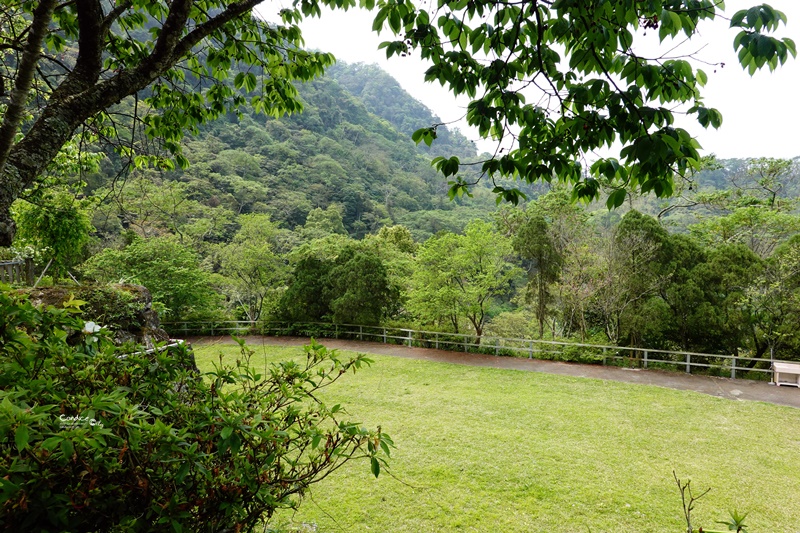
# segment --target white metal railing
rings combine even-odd
[[[457,351],[476,352],[498,355],[525,356],[530,358],[604,364],[611,362],[635,364],[644,368],[658,368],[680,370],[690,373],[695,369],[729,374],[731,378],[737,378],[737,371],[771,374],[771,368],[756,368],[758,364],[771,366],[772,361],[791,362],[739,356],[570,342],[485,336],[478,343],[474,334],[460,334],[381,326],[317,323],[269,323],[242,321],[219,321],[215,322],[166,322],[162,325],[172,336],[207,335],[236,335],[297,336],[327,338],[342,338]],[[565,351],[582,350],[571,355]]]

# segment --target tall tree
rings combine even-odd
[[[400,289],[391,283],[386,267],[380,257],[366,245],[350,241],[337,251],[334,258],[320,258],[311,253],[299,260],[281,301],[281,315],[286,319],[296,321],[330,321],[341,324],[377,325],[396,308]]]
[[[587,217],[585,210],[570,201],[568,192],[563,188],[557,188],[547,193],[528,205],[524,214],[512,209],[510,217],[501,215],[499,220],[500,226],[504,226],[513,236],[512,242],[516,253],[523,259],[523,265],[528,273],[529,282],[526,292],[526,298],[534,304],[534,310],[539,326],[539,338],[543,336],[545,323],[552,310],[551,305],[556,299],[555,285],[559,281],[567,255],[573,244],[586,230],[585,224]],[[555,319],[553,325],[553,334],[555,335]]]
[[[420,248],[417,267],[412,283],[414,288],[409,301],[409,309],[426,321],[437,322],[443,319],[449,320],[457,333],[460,320],[468,320],[479,343],[494,299],[508,293],[512,288],[512,280],[522,272],[510,262],[512,251],[511,240],[497,233],[490,222],[474,221],[467,226],[464,235],[442,234],[429,239]]]
[[[681,349],[689,351],[696,346],[708,324],[703,312],[704,307],[707,302],[705,289],[702,278],[697,275],[696,269],[707,261],[707,249],[703,247],[699,241],[687,235],[678,234],[669,236],[670,246],[670,254],[666,268],[669,280],[659,286],[659,294],[670,310],[671,316],[668,335]]]
[[[349,246],[338,258],[328,274],[328,295],[330,299],[331,317],[334,322],[344,324],[376,325],[396,307],[395,303],[399,296],[398,291],[391,285],[386,268],[380,258],[373,252]]]
[[[752,331],[752,316],[750,310],[743,303],[748,289],[763,271],[763,262],[746,246],[734,243],[720,245],[710,250],[707,261],[692,269],[698,285],[705,291],[704,302],[698,310],[707,326],[702,339],[701,351],[712,353],[717,352],[736,355],[746,344]]]
[[[605,259],[606,266],[602,288],[599,292],[597,302],[603,316],[605,329],[609,339],[614,343],[627,337],[632,346],[640,346],[640,332],[646,321],[641,311],[646,301],[657,293],[660,287],[666,281],[666,273],[663,267],[668,256],[668,235],[665,229],[653,218],[633,210],[625,215],[609,241]]]
[[[538,321],[539,339],[544,336],[544,327],[548,314],[548,309],[553,298],[551,287],[559,278],[561,268],[564,259],[557,248],[549,231],[548,223],[543,215],[539,213],[531,213],[514,235],[513,242],[514,251],[524,260],[524,266],[528,273],[528,284],[526,294],[526,298],[534,303],[534,312]]]
[[[795,236],[786,243],[777,248],[772,256],[765,261],[763,271],[745,291],[745,297],[743,303],[750,315],[752,346],[757,357],[763,357],[768,350],[771,359],[776,357],[776,352],[786,346],[796,344],[793,338],[800,329],[800,236]],[[794,355],[790,353],[779,358],[790,357]]]
[[[278,230],[277,226],[269,220],[269,216],[252,214],[239,216],[240,229],[234,236],[231,242],[221,247],[219,253],[220,273],[230,281],[227,285],[230,296],[249,321],[259,320],[266,306],[268,311],[277,305],[281,289],[288,273],[286,262],[275,252],[275,241]]]

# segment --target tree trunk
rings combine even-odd
[[[0,246],[11,246],[16,229],[16,226],[9,212],[11,204],[19,195],[21,189],[15,186],[18,182],[18,178],[14,172],[5,172],[14,144],[14,139],[22,122],[30,90],[32,86],[44,39],[57,2],[56,0],[41,1],[34,11],[30,31],[20,62],[17,75],[8,106],[4,114],[2,125],[0,125]]]

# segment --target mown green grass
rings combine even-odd
[[[326,391],[328,401],[346,406],[353,419],[372,427],[380,425],[397,443],[391,462],[391,475],[371,476],[368,463],[352,463],[315,487],[296,514],[283,514],[278,519],[295,524],[315,524],[320,532],[451,532],[685,532],[679,493],[671,472],[692,480],[696,494],[711,486],[711,491],[696,505],[694,526],[725,530],[714,521],[725,519],[731,508],[750,512],[747,521],[750,533],[800,532],[800,413],[797,409],[755,402],[725,400],[695,393],[656,387],[553,375],[435,363],[374,355],[375,364]],[[239,354],[236,346],[196,347],[198,363],[205,371],[221,351],[230,362]],[[297,356],[299,348],[252,347],[258,352],[252,365]]]

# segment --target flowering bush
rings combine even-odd
[[[220,365],[202,378],[193,371],[190,355],[184,347],[121,355],[110,341],[107,330],[76,318],[77,302],[67,303],[65,309],[37,309],[25,300],[0,291],[0,517],[0,528],[28,531],[248,531],[269,520],[276,509],[297,506],[306,489],[351,459],[366,458],[376,476],[393,445],[387,435],[346,421],[340,406],[327,407],[315,392],[371,361],[360,355],[347,360],[317,344],[306,347],[305,362],[286,362],[272,366],[262,376],[249,366],[250,352],[242,342],[242,356],[233,367]]]

